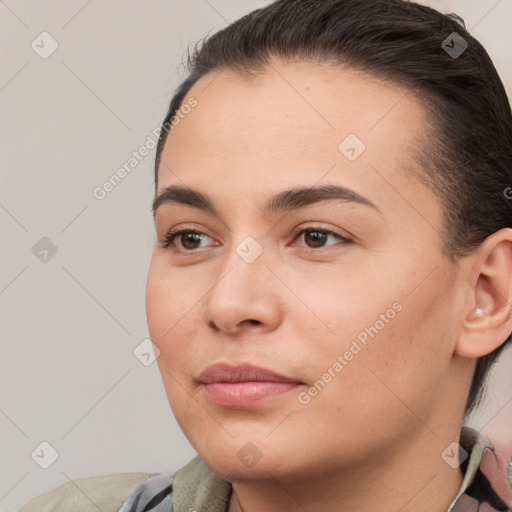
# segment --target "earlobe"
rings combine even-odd
[[[468,315],[467,320],[473,320],[479,317],[486,315],[488,315],[489,312],[486,310],[480,308],[476,308]]]
[[[510,299],[510,293],[512,289],[512,229],[505,228],[488,237],[470,259],[467,267],[470,298],[468,302],[468,309],[463,322],[459,338],[455,347],[455,353],[463,357],[472,358],[479,358],[492,352],[506,340],[512,331],[512,305]]]

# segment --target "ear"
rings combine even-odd
[[[512,229],[504,228],[489,236],[467,262],[467,279],[470,296],[464,314],[464,319],[459,338],[455,347],[455,353],[465,358],[478,358],[489,354],[503,343],[512,331],[512,306],[511,302],[512,274]]]

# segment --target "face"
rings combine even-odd
[[[454,324],[461,302],[456,295],[457,272],[441,254],[441,205],[436,195],[412,176],[418,169],[412,154],[423,140],[424,113],[410,93],[389,84],[366,79],[350,71],[318,64],[274,62],[265,72],[248,81],[228,71],[205,76],[192,88],[184,102],[197,102],[171,131],[164,148],[158,178],[158,196],[170,187],[187,187],[207,197],[207,201],[170,192],[156,206],[156,239],[147,282],[147,314],[151,340],[162,351],[157,361],[173,413],[187,438],[213,471],[232,481],[276,475],[293,480],[306,472],[331,473],[345,466],[372,464],[393,451],[399,438],[402,442],[425,430],[421,419],[440,417],[450,406],[443,391],[449,379],[457,328]],[[252,369],[247,365],[271,371],[281,377]],[[167,233],[172,232],[169,245],[164,247]],[[297,189],[318,189],[294,194]]]

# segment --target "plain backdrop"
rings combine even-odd
[[[14,512],[31,498],[72,479],[118,472],[172,472],[196,455],[172,416],[156,364],[145,366],[133,352],[148,336],[144,300],[145,281],[153,242],[152,212],[154,149],[102,200],[92,194],[142,145],[162,120],[174,89],[185,75],[181,63],[187,45],[267,2],[252,0],[50,0],[44,1],[0,0],[0,80],[1,152],[0,222],[1,236],[0,285],[1,354],[0,359],[0,511]],[[488,48],[512,98],[511,32],[512,0],[427,1],[441,11],[461,13],[470,31]],[[512,355],[509,349],[494,375],[486,409],[471,421],[477,428],[512,422]],[[59,457],[46,469],[40,466],[50,463],[54,449]]]

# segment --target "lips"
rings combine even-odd
[[[210,366],[200,374],[198,379],[204,386],[204,391],[207,399],[218,406],[230,408],[244,408],[252,406],[272,397],[291,391],[302,383],[296,379],[284,376],[268,369],[247,364],[234,366],[223,363],[218,363]]]
[[[248,364],[234,366],[223,363],[218,363],[208,367],[200,375],[198,380],[205,384],[221,382],[229,383],[255,381],[280,382],[296,383],[300,381],[296,379],[286,377],[268,369]]]

